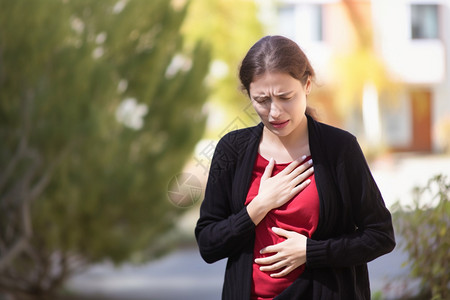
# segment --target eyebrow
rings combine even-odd
[[[252,96],[253,99],[257,101],[259,101],[270,98],[270,96],[266,95],[255,95],[257,96]],[[281,92],[277,94],[274,95],[277,97],[285,97],[290,95],[295,92],[293,91],[289,91],[285,92]]]
[[[279,97],[286,96],[287,96],[293,93],[295,91],[289,91],[285,92],[282,92],[274,95]]]
[[[259,101],[257,100],[261,100],[266,99],[271,97],[264,95],[259,95],[257,96],[253,96],[253,99]]]

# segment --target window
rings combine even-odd
[[[312,26],[311,29],[311,36],[313,40],[317,41],[321,41],[323,40],[322,15],[322,6],[320,5],[311,5],[310,8]]]
[[[439,39],[438,20],[438,5],[422,4],[415,4],[411,6],[411,35],[412,39]]]
[[[295,6],[293,5],[284,5],[280,7],[279,7],[278,11],[279,19],[279,29],[282,34],[292,39],[295,39],[296,35],[296,27]]]
[[[285,4],[278,7],[279,24],[279,29],[280,33],[289,37],[292,38],[304,41],[323,41],[323,26],[322,5],[318,4]]]

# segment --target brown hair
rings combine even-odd
[[[271,72],[280,72],[289,74],[294,78],[300,81],[304,86],[309,78],[314,81],[315,77],[315,73],[306,55],[294,41],[282,36],[265,36],[255,43],[250,49],[242,61],[239,71],[239,75],[242,90],[246,91],[248,96],[250,96],[250,85],[256,77],[263,74],[268,71]],[[311,108],[307,108],[307,111],[312,113]]]

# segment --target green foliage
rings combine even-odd
[[[372,300],[383,300],[383,295],[381,291],[378,291],[374,293],[373,292],[372,297],[371,295]]]
[[[208,125],[207,134],[209,138],[217,139],[218,135],[238,116],[248,126],[253,125],[255,121],[242,110],[250,103],[246,95],[240,91],[240,83],[238,77],[238,68],[247,51],[263,34],[263,28],[257,17],[257,5],[255,0],[191,0],[191,4],[184,24],[182,29],[185,34],[188,43],[194,43],[198,40],[206,40],[211,47],[213,63],[208,79],[211,89],[211,95],[207,105],[210,110],[211,121]]]
[[[430,179],[427,185],[423,187],[418,187],[414,189],[413,205],[409,206],[401,206],[398,202],[393,210],[397,210],[395,214],[397,231],[404,239],[403,247],[408,254],[412,277],[421,279],[423,290],[429,290],[432,295],[432,299],[450,299],[450,254],[448,250],[450,247],[450,235],[448,231],[450,227],[450,181],[448,177],[443,175],[439,175]]]
[[[42,1],[0,0],[0,290],[45,291],[59,286],[79,262],[88,263],[109,259],[117,263],[146,252],[158,240],[171,228],[180,212],[167,199],[167,183],[181,169],[204,132],[205,118],[201,110],[209,94],[204,79],[209,69],[210,49],[199,42],[187,49],[179,32],[186,14],[187,6],[173,7],[169,0],[101,0],[48,0]],[[131,105],[131,111],[121,108],[125,104]]]

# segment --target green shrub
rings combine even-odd
[[[450,227],[450,181],[448,177],[444,175],[437,175],[430,179],[424,187],[416,187],[413,191],[413,201],[412,205],[401,205],[397,202],[393,209],[395,212],[394,216],[396,220],[395,224],[397,233],[404,238],[400,245],[408,253],[409,261],[404,263],[411,265],[411,270],[410,277],[421,279],[421,285],[422,293],[431,294],[433,300],[444,299],[450,299],[450,256],[449,252],[450,242],[450,235],[448,231]]]

